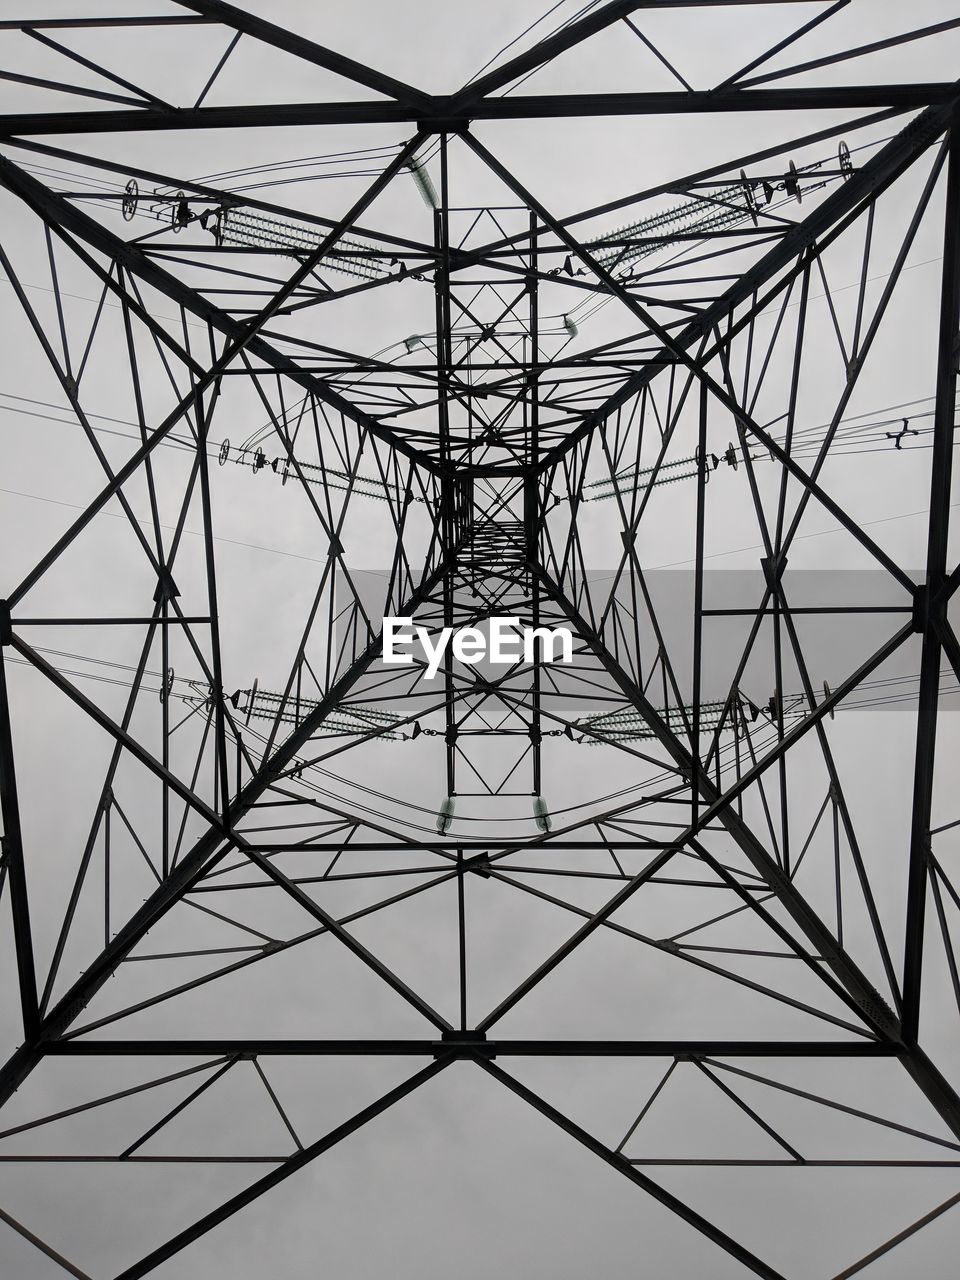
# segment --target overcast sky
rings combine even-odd
[[[569,1277],[596,1274],[727,1280],[749,1272],[469,1061],[459,1062],[156,1271],[163,1280],[270,1277]],[[697,927],[695,957],[781,992],[780,1000],[603,927],[495,1026],[504,1038],[852,1039],[849,1008],[760,921],[740,914],[700,928],[737,905],[714,873],[685,856],[670,865],[703,886],[649,885],[616,914],[616,923],[656,941]],[[342,855],[337,871],[391,874],[308,886],[313,900],[338,919],[416,885],[425,891],[350,926],[352,933],[446,1019],[458,1021],[457,888],[429,843],[445,788],[442,736],[359,745],[305,774],[287,818],[291,841],[323,803],[357,823],[358,841],[400,832],[396,850]],[[225,690],[282,689],[317,593],[344,491],[320,517],[298,486],[234,463],[239,447],[303,397],[295,384],[228,377],[209,430],[213,453],[228,441],[227,465],[210,467]],[[124,238],[174,239],[153,218],[149,182],[131,223],[116,208],[128,167],[237,191],[336,222],[412,132],[410,125],[64,135],[39,140],[115,164],[110,174],[4,142],[0,152],[55,190],[111,193],[76,205]],[[958,1191],[957,1169],[703,1168],[645,1170],[791,1280],[826,1280]],[[473,132],[555,217],[566,217],[721,164],[737,178],[743,156],[851,120],[860,112],[797,112],[478,122]],[[93,1280],[107,1280],[274,1165],[267,1163],[9,1163],[0,1163],[0,1206]],[[106,1026],[113,1037],[433,1038],[436,1029],[335,939],[324,935]],[[103,471],[8,281],[2,284],[0,595],[14,589],[104,486]],[[110,758],[111,739],[42,676],[11,658],[7,665],[37,966],[45,980]],[[240,6],[430,93],[452,93],[519,37],[515,54],[578,11],[566,0],[544,22],[542,0],[276,3]],[[485,1016],[648,860],[639,847],[612,859],[594,850],[519,854],[513,881],[466,877],[469,1024]],[[234,889],[194,897],[227,921],[182,903],[149,933],[79,1017],[85,1026],[278,940],[306,934],[317,923],[285,894],[228,857]],[[827,732],[896,968],[900,969],[917,715],[914,701],[838,713]],[[844,420],[931,428],[944,210],[941,175]],[[822,485],[900,567],[923,573],[930,478],[929,436],[836,451],[821,472]],[[147,616],[156,579],[119,503],[112,500],[22,599],[20,616]],[[780,1159],[785,1151],[692,1063],[680,1063],[624,1151],[628,1157]],[[634,21],[694,88],[711,88],[827,6],[771,4],[639,14]],[[241,1061],[142,1148],[145,1156],[285,1157],[294,1143],[252,1062]],[[669,1059],[516,1058],[498,1064],[615,1149],[671,1064]],[[305,1146],[427,1063],[419,1058],[263,1057],[261,1067]],[[435,297],[429,281],[407,280],[275,321],[276,333],[412,366],[404,338],[433,333]],[[192,105],[231,38],[222,26],[53,34],[167,102]],[[731,1074],[722,1079],[808,1159],[953,1159],[958,1153]],[[594,816],[663,784],[665,755],[547,739],[542,792],[556,825],[595,834]],[[734,1061],[734,1065],[946,1140],[950,1133],[896,1061]],[[117,772],[112,836],[111,935],[153,890],[161,844],[159,783],[128,758]],[[213,1072],[209,1071],[0,1142],[0,1155],[118,1154]],[[46,1059],[2,1111],[0,1130],[199,1064],[197,1058]],[[141,627],[23,627],[23,636],[117,722],[145,635]],[[122,309],[108,300],[89,346],[80,395],[110,466],[119,468],[140,444]],[[675,89],[673,76],[622,22],[534,73],[522,94]],[[205,104],[368,100],[371,91],[244,37],[226,62]],[[744,469],[720,465],[710,481],[706,533],[710,588],[718,600],[755,599],[762,540]],[[876,589],[890,605],[907,598],[825,508],[811,502],[790,553],[790,571],[814,599]],[[798,885],[832,930],[836,923],[831,818],[816,825],[829,780],[812,734],[790,753],[788,830],[796,851],[816,826]],[[771,69],[958,16],[947,0],[856,0],[771,64]],[[815,437],[833,415],[847,378],[821,275],[812,274],[796,422]],[[53,349],[63,351],[43,225],[13,193],[0,189],[0,243]],[[960,42],[960,29],[798,78],[800,85],[956,79]],[[616,299],[599,307],[559,279],[541,289],[545,353],[577,353],[637,329]],[[348,503],[339,539],[376,625],[395,543],[389,504],[358,492]],[[689,570],[695,553],[696,483],[656,487],[634,544],[643,569]],[[864,312],[873,315],[936,157],[932,147],[881,198],[872,229]],[[508,232],[526,224],[515,194],[456,139],[448,154],[453,230],[491,241],[492,220],[469,232],[475,209],[493,207]],[[800,624],[815,684],[840,682],[903,622],[881,614],[857,625]],[[950,1081],[960,1086],[956,1005],[931,905],[922,1039]],[[870,1278],[953,1276],[960,1235],[958,1208],[868,1268]],[[752,413],[777,436],[788,403],[797,295],[757,319],[758,348],[782,327]],[[104,946],[103,838],[98,840],[53,994],[60,996]],[[460,799],[455,830],[468,846],[537,835],[529,796]],[[73,369],[82,357],[103,287],[88,262],[58,242],[55,260]],[[616,501],[585,502],[577,513],[591,592],[602,607],[623,552]],[[433,217],[406,171],[362,215],[367,231],[430,244]],[[863,216],[824,253],[823,269],[844,341],[852,337],[865,239]],[[160,424],[188,386],[182,365],[165,368],[143,323],[133,320],[146,426]],[[7,70],[102,89],[102,79],[21,33],[0,31]],[[198,493],[187,506],[175,580],[186,616],[207,611],[202,509]],[[843,843],[846,945],[873,984],[887,988],[847,843]],[[153,471],[165,546],[181,512],[192,452],[158,447]],[[0,902],[0,1035],[11,1052],[22,1040],[7,892]],[[197,713],[173,743],[173,770],[212,801],[212,760]],[[209,363],[207,327],[145,284],[143,303],[162,331]],[[933,827],[956,821],[956,717],[940,718]],[[68,1272],[0,1222],[0,1275],[51,1280]],[[52,89],[0,80],[0,112],[69,111],[92,104]],[[131,730],[150,752],[159,752],[161,655],[154,645]],[[689,575],[662,580],[685,690],[690,686]],[[731,681],[740,623],[722,621],[706,640],[706,665],[721,697]],[[779,778],[745,796],[744,814],[768,848],[780,837]],[[906,114],[844,134],[859,167],[909,120]],[[750,176],[835,161],[836,141],[791,147]],[[577,224],[587,240],[677,202],[669,195]],[[202,670],[179,636],[170,652],[180,719]],[[743,688],[761,704],[771,695],[772,633],[765,632]],[[637,835],[662,839],[690,812],[665,804],[644,808]],[[667,456],[687,459],[697,446],[697,401],[690,397]],[[726,409],[710,404],[707,448],[721,456],[737,432]],[[751,869],[732,839],[716,830],[705,847],[744,880]],[[413,504],[407,536],[413,566],[430,541],[426,502]],[[323,875],[329,854],[283,854],[276,863],[290,876]],[[151,543],[150,492],[141,472],[123,490]],[[763,504],[775,514],[781,469],[764,458],[756,467]],[[911,676],[919,670],[918,640],[872,678]],[[652,440],[625,428],[625,461],[652,465]],[[933,850],[949,873],[960,856],[957,828],[936,837]],[[514,759],[509,738],[476,747],[483,769]],[[368,439],[359,471],[374,480],[390,449]],[[570,504],[561,500],[548,519],[556,544],[565,538]],[[835,188],[836,182],[781,211],[799,219]],[[435,434],[437,412],[428,405],[404,424]],[[598,449],[587,462],[587,484],[610,478]],[[730,255],[734,275],[763,252],[751,245]],[[317,671],[328,657],[316,629],[307,649]],[[194,262],[165,262],[190,284],[201,278]],[[76,5],[50,0],[44,16],[75,15]],[[195,226],[176,243],[213,247]],[[293,264],[281,256],[268,262],[279,284]],[[96,13],[141,13],[143,6],[115,2]],[[185,850],[204,828],[194,816],[185,825]],[[269,460],[280,452],[269,429],[259,437]],[[0,18],[17,18],[28,6],[5,0]],[[355,451],[359,432],[349,424],[338,441]],[[338,428],[322,434],[328,467]],[[563,318],[579,306],[572,344]],[[612,872],[611,879],[545,873]]]

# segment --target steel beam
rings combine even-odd
[[[430,97],[406,83],[376,71],[366,65],[319,44],[296,32],[288,30],[223,0],[175,0],[181,7],[191,10],[204,19],[222,24],[311,64],[336,74],[406,105],[412,110],[422,110],[429,107]]]
[[[906,1067],[952,1132],[960,1138],[960,1097],[929,1059],[911,1043],[904,1043],[899,1020],[854,961],[798,891],[792,879],[787,876],[702,768],[698,768],[690,751],[670,729],[630,675],[621,666],[586,621],[546,574],[539,572],[545,591],[566,613],[570,621],[631,704],[639,711],[658,739],[687,778],[693,780],[707,809],[700,816],[701,822],[715,818],[722,823],[818,953],[822,957],[880,1037],[895,1045]],[[628,885],[612,901],[617,903],[628,896]],[[817,713],[813,712],[803,724],[808,724]],[[756,767],[743,777],[747,778],[756,772]]]
[[[483,1056],[554,1057],[696,1057],[855,1058],[885,1058],[899,1055],[896,1045],[879,1041],[733,1040],[712,1039],[690,1040],[543,1040],[470,1038],[469,1034],[453,1032],[441,1039],[280,1039],[258,1038],[142,1040],[72,1038],[44,1044],[44,1056],[88,1057],[111,1056],[164,1056],[215,1057],[235,1055],[290,1056],[437,1056],[452,1052]]]
[[[918,624],[923,632],[909,860],[907,906],[904,949],[903,1034],[908,1044],[915,1045],[919,1034],[925,915],[940,685],[942,634],[948,625],[946,584],[951,485],[956,416],[957,370],[957,341],[960,328],[960,109],[954,114],[949,143],[937,360],[937,377],[933,427],[926,577],[918,599]]]
[[[809,717],[802,723],[784,731],[783,717],[779,718],[779,742],[742,772],[738,761],[736,781],[721,789],[719,766],[715,783],[698,756],[699,711],[693,712],[692,748],[669,725],[608,644],[615,650],[616,642],[602,625],[588,621],[590,610],[566,599],[564,573],[552,577],[536,562],[544,536],[545,514],[537,497],[539,478],[567,468],[567,453],[598,430],[612,414],[634,397],[662,370],[681,368],[736,414],[733,393],[710,379],[708,362],[725,357],[727,340],[720,335],[728,321],[734,334],[745,324],[743,308],[732,324],[734,310],[768,288],[773,298],[803,265],[806,251],[826,234],[830,243],[882,191],[886,189],[953,123],[955,125],[960,83],[894,84],[892,85],[756,87],[786,73],[774,73],[737,87],[746,74],[844,7],[845,0],[823,7],[820,13],[716,89],[683,92],[508,95],[510,86],[636,11],[715,8],[738,0],[609,0],[451,94],[429,95],[223,0],[174,0],[191,15],[179,19],[67,19],[0,23],[0,29],[16,28],[38,37],[31,27],[148,24],[152,22],[220,24],[231,42],[227,54],[242,34],[311,65],[352,80],[382,99],[357,102],[291,103],[170,108],[155,98],[133,109],[114,109],[112,104],[106,111],[18,112],[0,117],[0,137],[17,139],[31,135],[310,126],[314,124],[417,123],[417,134],[390,163],[362,200],[339,223],[318,224],[315,247],[308,249],[292,275],[262,310],[245,323],[207,300],[205,294],[190,288],[158,262],[155,253],[115,236],[66,197],[56,193],[9,160],[0,158],[0,184],[19,196],[49,228],[54,228],[82,261],[120,293],[126,320],[132,308],[149,328],[154,341],[166,341],[196,380],[195,395],[181,402],[129,461],[121,479],[98,496],[14,596],[20,597],[59,554],[74,532],[87,523],[138,466],[150,473],[152,445],[161,442],[175,422],[213,388],[215,392],[221,376],[254,372],[246,353],[286,378],[360,428],[442,479],[443,499],[439,519],[433,511],[434,540],[421,586],[415,588],[404,556],[404,522],[390,507],[398,545],[395,564],[411,584],[403,612],[415,612],[425,606],[442,611],[445,623],[453,622],[453,594],[464,521],[457,499],[471,477],[523,479],[519,491],[524,499],[525,564],[489,568],[500,593],[527,586],[534,623],[542,603],[561,611],[579,632],[585,647],[630,705],[642,715],[660,746],[684,779],[683,800],[671,789],[669,799],[689,805],[692,797],[690,826],[675,825],[676,840],[606,840],[598,821],[599,841],[539,839],[498,846],[499,854],[477,854],[465,860],[460,848],[455,861],[452,846],[436,839],[387,843],[390,833],[365,818],[365,827],[376,839],[346,843],[351,850],[397,849],[440,854],[453,869],[440,879],[457,876],[460,912],[460,1028],[454,1028],[367,951],[342,926],[368,912],[420,891],[419,886],[339,921],[318,907],[303,888],[309,878],[286,877],[269,856],[283,849],[323,848],[323,840],[270,844],[268,826],[256,844],[250,843],[236,829],[239,822],[284,778],[292,765],[303,767],[304,746],[342,702],[380,652],[380,638],[376,636],[337,681],[328,674],[326,695],[282,743],[276,746],[272,735],[257,766],[247,755],[251,773],[247,786],[240,786],[241,747],[238,734],[237,792],[232,802],[227,800],[227,762],[222,707],[218,711],[216,729],[222,814],[200,801],[199,807],[206,826],[190,850],[121,930],[106,940],[102,952],[47,1014],[45,1000],[38,1001],[4,673],[0,670],[0,802],[2,802],[5,844],[0,880],[8,874],[12,905],[14,948],[17,956],[26,1043],[0,1071],[0,1104],[44,1058],[172,1057],[221,1060],[187,1068],[187,1073],[225,1064],[223,1070],[242,1057],[410,1057],[425,1059],[426,1067],[311,1145],[304,1147],[289,1127],[298,1150],[291,1157],[269,1157],[277,1167],[124,1270],[117,1280],[140,1279],[458,1059],[470,1060],[670,1211],[736,1259],[745,1269],[768,1280],[782,1280],[778,1272],[690,1206],[635,1167],[639,1162],[616,1152],[495,1064],[494,1058],[661,1058],[670,1060],[667,1075],[679,1061],[689,1061],[705,1071],[705,1060],[750,1078],[745,1066],[717,1063],[718,1059],[861,1061],[897,1058],[952,1132],[960,1138],[960,1098],[942,1073],[918,1045],[922,959],[941,651],[960,665],[960,647],[945,617],[952,580],[946,575],[950,463],[958,371],[955,369],[958,325],[960,325],[960,143],[951,136],[932,464],[927,583],[917,596],[913,627],[924,635],[911,840],[905,953],[905,999],[902,1023],[843,945],[839,924],[836,936],[797,888],[787,859],[772,856],[759,836],[744,822],[736,806],[744,791],[758,782],[771,765],[783,767],[787,753],[810,729],[819,734],[831,776],[833,767],[822,735],[823,718],[868,673],[910,635],[910,627],[896,631],[872,657],[821,704],[811,697]],[[450,248],[447,223],[450,203],[446,180],[446,135],[460,132],[475,149],[482,150],[468,131],[472,121],[658,116],[665,114],[732,114],[755,111],[846,110],[850,108],[879,108],[876,119],[923,106],[927,110],[821,202],[807,219],[786,229],[775,246],[699,314],[693,308],[698,298],[686,299],[695,318],[680,330],[660,325],[642,308],[640,290],[634,298],[569,235],[564,221],[544,217],[545,213],[501,165],[499,173],[530,208],[528,290],[535,295],[539,238],[553,233],[559,244],[582,257],[596,283],[588,286],[622,302],[641,320],[651,344],[662,347],[650,362],[631,375],[629,364],[610,371],[606,387],[620,387],[557,444],[559,429],[546,431],[537,417],[537,384],[542,370],[537,358],[538,320],[534,295],[524,334],[532,346],[532,360],[517,362],[521,374],[492,392],[514,398],[517,404],[525,397],[532,407],[526,406],[523,428],[508,433],[529,452],[514,462],[471,465],[455,461],[463,441],[448,436],[447,403],[463,390],[453,376],[450,275],[508,243],[507,239],[470,254]],[[611,917],[641,885],[655,881],[669,860],[682,849],[698,855],[717,878],[713,885],[732,894],[736,910],[754,911],[790,949],[790,954],[823,982],[826,990],[857,1011],[863,1027],[842,1022],[830,1014],[789,1000],[785,994],[765,991],[840,1025],[833,1040],[488,1039],[488,1029],[600,925],[622,929]],[[202,879],[232,850],[256,864],[269,882],[294,898],[329,931],[337,935],[432,1022],[423,1037],[404,1039],[232,1038],[142,1040],[91,1038],[128,1013],[127,1008],[66,1035],[79,1014],[126,958],[159,958],[133,955],[131,951],[174,904],[193,889],[227,889],[249,886]],[[366,366],[354,356],[308,344],[298,349],[319,352],[317,374],[284,354],[283,343],[263,328],[285,299],[288,312],[314,305],[319,293],[311,288],[302,295],[295,294],[340,235],[354,226],[354,220],[431,133],[441,133],[443,185],[435,244],[424,253],[424,247],[383,236],[380,245],[405,243],[411,254],[401,254],[436,266],[438,401],[425,406],[425,412],[437,412],[439,459],[421,451],[434,443],[424,432],[415,435],[416,443],[351,402],[324,379],[335,371],[335,358],[344,358],[358,372]],[[576,932],[483,1021],[468,1030],[466,1004],[464,877],[466,872],[479,870],[509,883],[509,878],[491,870],[491,860],[522,847],[604,849],[611,854],[623,845],[638,850],[651,859],[639,875],[627,876],[614,856],[620,875],[606,874],[616,882],[614,896],[598,911],[587,911],[523,884],[543,899],[585,917]],[[200,367],[183,347],[131,301],[136,292],[130,281],[122,282],[123,271],[144,282],[226,337],[225,351],[209,368]],[[199,799],[169,771],[167,756],[156,762],[129,736],[126,724],[117,727],[18,639],[12,641],[117,740],[115,760],[123,750],[131,753],[194,806]],[[217,610],[208,494],[203,489],[213,672],[206,674],[214,690],[219,690]],[[708,823],[710,831],[726,830],[745,858],[737,866],[750,864],[743,884],[741,872],[726,866],[698,841]],[[807,485],[804,498],[822,495],[816,486],[817,470],[807,478],[789,458],[799,347],[792,395],[787,445],[784,451],[771,442],[771,454]],[[785,1090],[893,1128],[903,1127],[784,1085]],[[6,1221],[73,1274],[82,1274],[6,1215]],[[896,41],[900,37],[818,60],[807,67],[831,64]],[[447,733],[456,726],[454,699],[465,696],[447,679]],[[795,925],[794,931],[765,908],[763,895],[774,897]],[[119,285],[100,269],[93,253],[106,255],[116,265]],[[703,512],[697,529],[697,571],[701,574],[705,552]],[[726,1093],[783,1146],[787,1145],[735,1095],[720,1084]],[[37,142],[20,143],[26,149],[74,158],[71,153]],[[856,533],[854,522],[835,502],[829,506],[844,526]],[[697,631],[695,666],[699,666],[699,628],[708,611],[694,607]],[[66,56],[116,80],[109,72],[55,45]],[[743,414],[737,417],[764,444],[770,439]],[[911,581],[892,561],[883,561],[902,584],[912,589]],[[208,195],[217,204],[232,198],[188,186],[190,192]],[[509,507],[510,497],[493,495],[494,512]],[[189,619],[161,619],[165,645],[169,625],[181,625]],[[486,692],[496,694],[510,707],[510,695],[491,683]],[[291,676],[289,690],[303,657],[306,640],[301,643]],[[534,673],[534,729],[538,731],[538,684]],[[48,989],[56,985],[57,955],[46,978]],[[623,810],[610,810],[600,820],[613,826]],[[782,777],[783,823],[787,831],[786,777]],[[776,547],[781,547],[783,496],[777,521]],[[769,554],[770,540],[762,510],[758,515]],[[265,1076],[261,1077],[282,1117],[284,1113]],[[278,282],[256,277],[270,295]],[[138,175],[138,170],[112,166],[114,174]],[[886,1246],[843,1274],[849,1274],[886,1250]],[[706,419],[701,417],[701,453],[706,443]],[[597,404],[593,388],[584,396],[587,406]],[[278,786],[270,801],[293,793]],[[891,991],[898,985],[892,967],[887,969]],[[652,944],[681,951],[675,940]],[[8,622],[4,617],[4,643],[12,642]],[[122,1160],[159,1126],[124,1151]],[[938,175],[936,166],[927,181],[927,194]],[[730,174],[730,164],[705,172]],[[571,551],[580,551],[574,526]],[[455,790],[451,763],[447,791]],[[536,766],[534,793],[539,793],[539,765]],[[761,154],[782,155],[788,145]],[[182,253],[179,261],[191,265],[191,253]],[[344,747],[306,763],[319,763]],[[764,991],[731,972],[727,976]],[[893,291],[900,260],[887,288]],[[745,7],[768,0],[739,0]],[[278,943],[281,947],[296,945],[299,938]],[[703,501],[704,476],[700,475],[700,507]],[[246,367],[227,367],[239,357]],[[84,1105],[95,1107],[123,1095]],[[506,262],[499,263],[504,273],[514,270]],[[571,409],[570,422],[577,422],[577,408]],[[756,300],[748,313],[751,319],[758,309]],[[783,1163],[806,1163],[788,1147],[797,1158]],[[342,554],[338,536],[330,542]],[[848,393],[856,380],[855,373],[848,379]],[[60,317],[64,349],[68,341]],[[377,367],[388,374],[395,372],[387,365]],[[330,880],[348,879],[349,875],[328,876]],[[781,3],[807,3],[807,0],[781,0]],[[530,867],[514,868],[518,873],[536,870]],[[549,453],[541,448],[548,433]],[[756,613],[758,626],[766,605]],[[129,626],[135,618],[116,619]],[[810,1160],[811,1167],[831,1161]],[[98,1063],[87,1064],[88,1071],[96,1071]],[[950,1146],[942,1137],[929,1140]],[[165,990],[156,1000],[177,992]],[[391,601],[402,592],[390,590]],[[226,948],[246,952],[257,948]],[[953,980],[960,998],[954,965]],[[204,261],[201,246],[196,261]],[[110,1157],[77,1157],[79,1159],[106,1159]],[[923,207],[913,216],[917,224]],[[252,385],[261,390],[258,376]],[[776,598],[775,613],[781,609]]]
[[[234,846],[218,827],[210,826],[119,932],[44,1017],[35,1036],[27,1040],[0,1070],[0,1107],[4,1104],[39,1062],[50,1043],[63,1034],[142,937],[195,885],[214,863]],[[298,754],[381,652],[382,636],[378,635],[279,747],[265,760],[230,804],[226,815],[231,830],[293,762]],[[425,602],[444,574],[446,565],[427,576],[405,604],[404,612],[413,613]]]
[[[46,222],[66,229],[187,310],[248,351],[356,424],[426,468],[435,466],[431,459],[409,445],[405,440],[342,397],[320,378],[300,370],[296,363],[281,353],[263,337],[251,331],[249,323],[241,322],[211,303],[201,294],[167,271],[137,245],[126,242],[67,200],[52,191],[5,156],[0,156],[0,184],[17,195]],[[318,235],[318,245],[329,237]]]
[[[698,817],[697,830],[715,818],[723,825],[814,948],[814,954],[822,957],[878,1038],[899,1041],[899,1022],[894,1012],[817,915],[733,806],[729,794],[725,796],[694,759],[690,750],[670,728],[636,682],[611,653],[589,623],[543,570],[534,568],[546,594],[562,612],[630,704],[637,709],[685,778],[695,785],[706,808]],[[604,918],[632,893],[632,880],[593,919]],[[503,1004],[481,1026],[485,1027],[506,1010]],[[754,773],[759,773],[759,766],[742,777],[738,793]],[[682,846],[688,837],[686,833],[678,834],[676,847]],[[803,722],[806,729],[812,728],[813,716]],[[672,855],[670,850],[659,856],[665,861]],[[960,1133],[960,1106],[958,1102],[957,1125]]]
[[[8,876],[23,1029],[28,1040],[36,1035],[39,1023],[38,991],[23,846],[5,663],[0,654],[0,813],[3,823],[2,845],[3,861]],[[9,613],[0,625],[9,629]]]
[[[850,178],[823,200],[809,216],[789,229],[767,253],[684,328],[671,336],[671,347],[689,351],[729,319],[736,307],[757,293],[839,221],[880,188],[896,180],[948,127],[960,89],[960,80],[952,86],[948,104],[932,106],[910,122]],[[643,368],[624,381],[622,386],[568,435],[562,446],[544,457],[541,469],[546,469],[652,381],[661,370],[675,361],[670,348],[664,347]]]
[[[451,1062],[448,1057],[434,1061],[310,1145],[302,1148],[275,1168],[151,1252],[136,1263],[120,1272],[115,1280],[138,1280],[208,1232],[316,1159],[434,1077]]]
[[[619,1153],[614,1151],[515,1078],[492,1063],[481,1059],[479,1063],[485,1071],[601,1159],[738,1261],[749,1271],[768,1280],[784,1280],[783,1276],[672,1193],[641,1172]]]
[[[805,88],[538,95],[512,95],[500,98],[484,98],[463,109],[456,109],[456,98],[434,97],[428,109],[420,110],[392,100],[215,106],[164,110],[149,108],[10,113],[0,114],[0,138],[138,132],[310,127],[344,125],[413,123],[429,132],[457,132],[469,126],[470,121],[704,114],[738,114],[746,112],[847,110],[888,108],[907,109],[950,103],[957,92],[951,81],[926,83]]]

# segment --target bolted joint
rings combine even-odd
[[[167,603],[179,597],[180,593],[171,573],[166,566],[161,566],[157,576],[157,584],[153,598],[156,603]]]
[[[913,601],[912,628],[914,632],[922,633],[931,628],[947,621],[947,606],[949,597],[939,588],[935,590],[930,582],[916,585]]]
[[[468,858],[464,859],[461,865],[462,870],[474,872],[484,878],[490,879],[490,870],[489,855],[486,853],[479,853]]]
[[[84,1010],[92,997],[92,992],[91,995],[76,998],[67,1005],[61,1012],[59,1022],[63,1025],[68,1025],[77,1019]],[[41,1033],[40,1039],[42,1043],[55,1038],[52,1034]]]
[[[897,1015],[877,989],[870,984],[860,993],[854,995],[854,999],[865,1015],[893,1039],[899,1038],[901,1028]]]
[[[442,1032],[441,1040],[435,1050],[435,1057],[445,1057],[453,1053],[454,1058],[491,1060],[496,1057],[494,1045],[488,1042],[484,1031],[474,1030],[460,1030],[453,1029]]]
[[[443,116],[438,109],[438,114],[417,121],[417,129],[422,132],[428,134],[446,133],[463,135],[469,132],[470,121],[465,117],[461,116]],[[443,100],[437,100],[441,105]]]
[[[782,555],[778,558],[762,557],[760,562],[765,581],[771,592],[775,595],[779,594],[780,584],[787,565],[787,557]]]
[[[927,630],[930,620],[930,592],[928,584],[918,584],[915,590],[913,600],[913,609],[911,622],[913,631],[921,634]]]

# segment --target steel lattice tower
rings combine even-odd
[[[960,647],[949,613],[960,570],[949,527],[960,330],[960,82],[917,75],[918,58],[950,48],[960,17],[872,30],[880,6],[677,0],[595,3],[527,36],[456,93],[429,94],[267,18],[271,7],[170,0],[152,13],[0,19],[8,109],[0,122],[5,352],[0,408],[18,417],[36,494],[9,484],[0,627],[0,949],[10,1047],[0,1071],[0,1256],[93,1280],[189,1275],[202,1240],[282,1184],[405,1107],[469,1079],[534,1109],[660,1208],[657,1276],[698,1276],[681,1240],[708,1241],[711,1276],[805,1277],[802,1241],[824,1229],[784,1187],[887,1187],[835,1279],[886,1267],[933,1232],[943,1249],[960,1194],[960,864],[946,699],[960,675]],[[465,665],[447,653],[438,676],[382,662],[382,618],[407,616],[434,633],[501,616],[574,633],[574,661]],[[145,1247],[99,1272],[55,1225],[71,1217],[53,1179],[63,1166],[126,1179],[169,1176],[126,1209]],[[598,123],[627,140],[602,200],[578,182],[555,129],[544,164],[567,176],[567,209],[558,215],[523,161],[533,125]],[[703,44],[715,9],[744,38],[773,11],[784,32],[708,87],[692,87],[674,50]],[[337,137],[321,160],[335,181],[272,190],[278,132]],[[644,184],[629,151],[639,137],[670,149],[671,178]],[[621,48],[647,60],[627,90],[606,83],[606,58]],[[922,558],[885,536],[907,515],[925,527]],[[46,1190],[37,1222],[21,1209],[8,1171]],[[729,575],[711,563],[749,533],[749,573]],[[692,122],[710,137],[711,162],[684,162]],[[313,1125],[308,1072],[325,1084],[329,1123]],[[255,558],[288,535],[298,549],[269,572]],[[261,156],[257,181],[240,180],[241,139]],[[571,67],[570,93],[532,83]],[[31,526],[20,499],[58,504]],[[188,175],[224,146],[220,175]],[[915,487],[923,513],[889,504]],[[861,14],[859,46],[837,24]],[[233,1182],[189,1181],[216,1165]],[[203,1118],[229,1098],[230,1122]]]

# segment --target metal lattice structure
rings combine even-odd
[[[960,335],[960,86],[915,76],[917,50],[950,49],[960,17],[869,32],[870,5],[723,4],[724,20],[745,31],[771,9],[788,29],[746,65],[703,89],[684,79],[682,58],[713,0],[598,3],[540,36],[540,28],[460,90],[427,93],[241,7],[214,0],[158,3],[156,15],[4,18],[4,81],[25,96],[0,120],[6,365],[0,408],[69,427],[71,444],[38,448],[58,496],[14,492],[0,630],[1,957],[13,1039],[0,1069],[0,1171],[149,1170],[177,1180],[180,1219],[141,1233],[149,1247],[91,1273],[84,1253],[0,1199],[0,1248],[88,1280],[191,1275],[189,1258],[213,1232],[442,1074],[485,1073],[664,1209],[658,1275],[702,1275],[678,1240],[706,1238],[711,1276],[810,1274],[798,1263],[810,1222],[777,1178],[821,1179],[827,1196],[849,1175],[890,1178],[890,1198],[830,1275],[881,1274],[960,1201],[960,848],[947,718],[960,651],[949,613],[960,575],[949,541]],[[699,119],[715,133],[712,162],[685,173],[682,142],[672,145],[672,177],[591,205],[575,181],[561,215],[539,198],[511,139],[532,122],[600,122],[634,141]],[[574,662],[459,664],[448,652],[437,679],[382,663],[382,617],[409,616],[433,632],[505,615],[574,632]],[[339,131],[309,174],[333,178],[273,199],[236,173],[190,178],[202,156],[249,138],[264,184],[278,177],[264,131]],[[326,1129],[299,1118],[290,1062],[379,1061],[398,1068],[380,1095],[357,1102],[354,1088]],[[523,81],[616,43],[668,86],[531,92]],[[887,538],[890,494],[921,490],[921,568]],[[806,58],[803,41],[829,41],[847,9],[868,13],[864,42]],[[724,528],[753,535],[737,597],[711,556],[725,553]],[[243,1077],[255,1095],[213,1140],[202,1116]],[[290,101],[281,74],[239,103],[232,67],[290,68]],[[229,558],[302,534],[281,570]],[[161,97],[150,66],[152,41],[184,51]],[[739,146],[732,123],[775,120],[778,141]],[[899,1207],[896,1187],[913,1172],[923,1181],[922,1212]],[[58,502],[53,525],[24,522],[17,500]],[[188,1180],[200,1168],[242,1166],[230,1189]],[[740,1183],[754,1215],[748,1221],[724,1197],[724,1178]],[[898,793],[884,754],[906,750],[912,763]],[[871,60],[905,58],[909,73],[874,80]],[[867,585],[834,593],[830,557]],[[571,1065],[588,1103],[551,1076]],[[619,1094],[603,1073],[611,1060],[629,1069]]]

